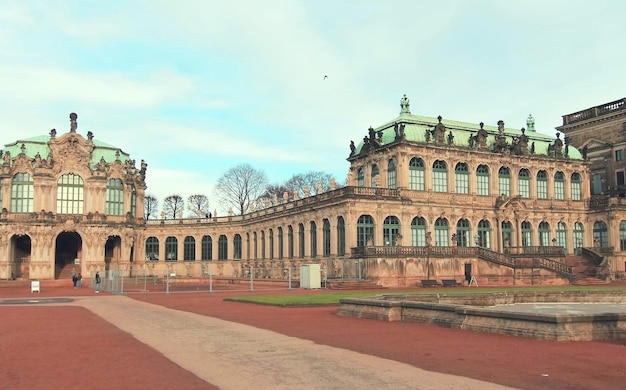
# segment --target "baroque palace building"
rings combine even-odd
[[[362,279],[388,286],[411,286],[423,279],[469,281],[473,275],[479,283],[520,284],[566,284],[575,280],[581,264],[588,264],[596,277],[624,277],[620,241],[623,216],[614,209],[615,197],[596,199],[593,168],[583,154],[593,155],[598,140],[589,141],[582,154],[566,126],[553,137],[536,132],[533,117],[528,117],[526,129],[510,129],[501,120],[494,126],[412,115],[405,95],[398,117],[367,132],[359,143],[350,142],[350,167],[344,187],[332,183],[328,192],[305,190],[302,198],[297,191],[256,201],[245,214],[200,218],[145,220],[143,214],[147,164],[142,161],[139,166],[123,150],[96,140],[90,131],[86,138],[77,133],[77,115],[72,113],[70,131],[58,137],[54,129],[46,136],[27,138],[5,145],[1,158],[0,278],[55,279],[77,266],[85,276],[99,271],[143,272],[153,275],[174,273],[191,277],[216,276],[284,279],[304,264],[320,264],[325,279]]]

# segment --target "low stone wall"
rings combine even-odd
[[[561,341],[568,340],[573,341],[619,339],[626,339],[626,313],[570,314],[558,313],[550,314],[502,311],[495,306],[522,303],[597,303],[626,304],[626,295],[621,292],[608,291],[521,292],[505,293],[398,295],[383,295],[368,299],[350,298],[342,299],[337,311],[338,315],[390,321],[421,322],[445,327],[492,333]]]

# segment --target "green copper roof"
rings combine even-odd
[[[404,112],[394,119],[374,129],[376,133],[382,131],[382,145],[386,145],[395,141],[395,135],[394,124],[401,123],[405,124],[404,134],[408,142],[426,143],[426,130],[432,130],[439,122],[438,118],[419,116]],[[442,119],[441,122],[446,128],[446,138],[451,131],[454,138],[453,147],[469,147],[470,136],[475,135],[480,129],[480,125],[478,124]],[[527,131],[523,134],[528,138],[528,149],[534,142],[534,155],[548,155],[548,146],[554,143],[556,137],[550,136],[532,131]],[[521,129],[513,129],[504,127],[504,131],[508,144],[511,145],[514,137],[520,137],[522,133]],[[494,140],[494,135],[498,135],[499,131],[497,126],[484,125],[483,129],[487,131],[488,135],[488,144],[490,148]],[[567,149],[569,159],[582,160],[582,154],[574,147],[570,145]],[[355,150],[354,156],[359,154],[363,146],[364,142],[361,140]],[[565,150],[565,144],[562,149]]]

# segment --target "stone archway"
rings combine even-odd
[[[74,263],[76,259],[81,259],[82,251],[82,238],[77,232],[62,232],[57,236],[55,248],[55,278],[64,278],[68,276],[72,268],[78,268],[80,271],[80,265]]]
[[[9,261],[10,271],[8,275],[12,280],[21,278],[28,279],[29,277],[29,267],[31,256],[31,245],[32,245],[30,236],[26,235],[15,235],[11,237],[10,257]]]
[[[105,260],[105,270],[109,270],[111,268],[111,264],[118,264],[121,259],[121,249],[122,251],[121,237],[116,235],[112,236],[109,236],[106,242],[105,247],[105,252],[104,256]]]

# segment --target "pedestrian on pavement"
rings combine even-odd
[[[99,274],[99,271],[97,271],[95,277],[95,283],[96,281],[95,288],[95,293],[99,293],[100,286],[101,282],[101,278]]]
[[[75,268],[72,268],[71,273],[73,285],[74,288],[76,288],[77,282],[76,272]]]

